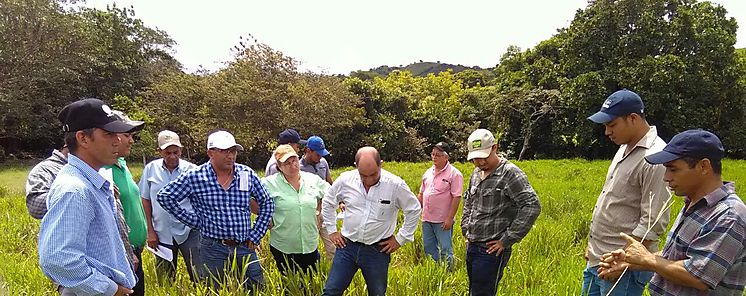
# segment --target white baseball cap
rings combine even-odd
[[[180,139],[178,135],[174,132],[169,130],[164,130],[160,132],[159,132],[157,140],[158,143],[158,147],[162,150],[163,150],[172,145],[178,146],[179,147],[183,147],[181,143],[180,144]]]
[[[471,160],[475,158],[486,158],[491,154],[492,147],[495,143],[495,139],[493,134],[489,130],[483,129],[478,129],[471,133],[471,134],[468,138],[467,144],[469,152],[467,156],[467,160]]]
[[[215,148],[220,149],[229,149],[235,147],[239,150],[244,150],[242,146],[236,143],[234,136],[230,133],[226,131],[219,131],[209,134],[207,144],[207,149]]]

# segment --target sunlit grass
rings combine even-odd
[[[542,212],[533,229],[523,241],[516,245],[505,275],[500,285],[499,295],[579,295],[582,271],[585,264],[582,255],[587,241],[588,227],[593,207],[603,182],[609,162],[578,160],[537,160],[516,163],[526,172],[542,203]],[[52,284],[44,277],[39,269],[36,248],[39,222],[27,215],[23,195],[23,185],[28,167],[16,166],[0,168],[0,198],[0,273],[0,294],[17,295],[55,295]],[[415,233],[415,242],[404,246],[393,255],[389,272],[388,295],[466,295],[468,285],[464,263],[465,247],[457,221],[454,234],[455,271],[448,273],[445,267],[427,259],[423,253],[420,229]],[[268,284],[261,295],[283,295],[287,288],[289,295],[302,295],[300,282],[308,289],[308,295],[320,295],[331,264],[322,258],[318,274],[304,277],[294,273],[285,278],[279,274],[265,241],[259,254]],[[204,285],[192,286],[181,261],[177,281],[159,283],[156,279],[153,256],[145,251],[144,260],[148,295],[209,295]],[[415,194],[419,187],[421,175],[430,165],[429,163],[406,163],[384,162],[384,168],[404,178]],[[735,181],[742,197],[746,194],[746,161],[729,160],[724,163],[724,179]],[[345,295],[367,295],[366,287],[359,272]],[[219,295],[235,295],[239,282],[229,280],[226,288],[218,292]],[[455,164],[468,180],[473,167],[468,162]],[[675,198],[671,213],[671,221],[684,204],[680,198]],[[141,164],[129,163],[134,177],[139,178],[142,168]],[[341,171],[350,168],[341,168],[334,171],[335,178]]]

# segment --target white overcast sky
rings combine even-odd
[[[252,35],[259,41],[300,61],[302,70],[331,74],[346,74],[354,70],[365,70],[382,65],[397,66],[419,61],[438,61],[469,66],[494,67],[509,45],[516,45],[524,49],[532,47],[555,34],[557,29],[569,25],[576,11],[587,6],[587,0],[561,0],[483,1],[399,0],[353,1],[348,0],[294,1],[279,0],[271,1],[225,0],[202,1],[188,0],[88,0],[85,5],[103,9],[114,2],[120,7],[134,7],[136,17],[142,19],[146,25],[166,31],[176,42],[175,56],[190,73],[202,67],[209,70],[216,70],[231,57],[230,48],[237,44],[240,36]],[[713,2],[723,5],[739,23],[737,48],[746,47],[746,0],[718,0]]]

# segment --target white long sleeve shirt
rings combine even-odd
[[[404,181],[399,177],[382,169],[379,182],[366,191],[357,170],[353,170],[342,173],[336,180],[324,196],[322,207],[324,226],[329,233],[337,232],[336,211],[340,202],[344,202],[346,209],[343,213],[344,217],[341,234],[352,241],[370,245],[393,235],[396,229],[398,209],[402,210],[404,214],[403,223],[395,237],[400,246],[413,241],[415,232],[421,212],[421,207],[416,197]]]

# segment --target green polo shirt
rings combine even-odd
[[[270,231],[270,245],[282,252],[288,254],[307,254],[317,250],[319,242],[316,211],[318,202],[322,199],[329,187],[328,183],[314,174],[301,171],[301,182],[298,192],[288,183],[283,174],[279,173],[264,178],[263,181],[275,203],[275,211],[272,218],[273,226]]]
[[[119,189],[125,222],[130,228],[129,236],[130,243],[135,247],[141,248],[145,245],[147,233],[147,227],[146,220],[138,187],[133,178],[127,166],[124,158],[119,157],[116,164],[104,167],[112,170],[112,177],[115,184]]]

